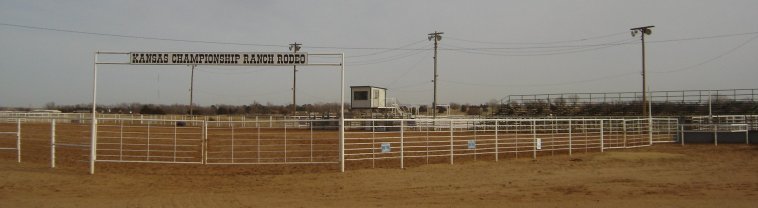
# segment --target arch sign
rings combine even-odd
[[[90,158],[90,174],[94,174],[97,157],[97,124],[98,122],[96,109],[97,105],[97,93],[98,65],[105,65],[207,65],[230,66],[290,66],[294,65],[311,66],[334,66],[340,68],[340,91],[339,144],[339,159],[342,173],[344,170],[344,92],[345,86],[344,53],[304,53],[300,52],[296,53],[290,52],[101,52],[94,52],[91,127]],[[121,61],[98,61],[98,55],[119,56],[127,56],[128,62],[123,59],[118,59]],[[318,62],[324,58],[330,58],[331,61],[316,63],[309,62],[309,56],[314,56]],[[136,162],[134,161],[121,161],[124,162]],[[332,60],[338,58],[336,62]]]
[[[247,66],[256,65],[275,66],[308,65],[308,53],[282,53],[278,52],[260,53],[228,52],[131,52],[129,55],[129,64],[142,65],[234,65]]]

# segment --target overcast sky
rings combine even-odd
[[[646,37],[650,90],[677,90],[757,88],[758,67],[758,1],[703,0],[575,1],[540,0],[520,1],[264,1],[56,1],[0,0],[0,106],[41,107],[46,103],[69,104],[91,103],[93,51],[285,52],[288,44],[296,41],[303,44],[303,52],[345,52],[347,85],[371,85],[389,88],[388,97],[397,98],[402,104],[428,104],[432,103],[433,43],[427,40],[427,34],[436,31],[444,32],[439,51],[439,101],[478,104],[516,94],[586,92],[641,91],[641,52],[639,36],[631,37],[629,28],[654,25],[652,35]],[[195,102],[201,105],[266,103],[287,104],[291,102],[292,67],[221,67],[199,66],[195,74]],[[155,66],[100,65],[99,69],[98,104],[113,104],[127,102],[185,104],[189,102],[190,68],[186,66]],[[298,74],[298,103],[339,102],[339,72],[337,67],[300,67]]]

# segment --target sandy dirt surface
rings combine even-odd
[[[0,154],[0,207],[755,207],[758,203],[758,147],[745,145],[689,145],[685,147],[671,144],[660,144],[653,147],[602,152],[540,157],[535,161],[528,159],[511,159],[498,161],[466,161],[454,165],[444,164],[423,165],[404,169],[361,169],[338,173],[336,165],[244,166],[207,166],[172,164],[163,165],[99,163],[97,175],[87,175],[85,166],[50,168],[42,162],[16,163],[12,155]]]

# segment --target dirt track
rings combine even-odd
[[[121,165],[117,167],[99,166],[102,171],[92,177],[80,168],[65,168],[53,170],[40,163],[15,163],[12,157],[3,156],[0,160],[0,207],[261,207],[282,206],[293,207],[376,206],[391,207],[402,206],[499,207],[505,206],[574,207],[602,206],[608,207],[754,207],[758,201],[758,147],[742,145],[722,145],[716,148],[710,145],[689,145],[683,148],[675,145],[657,145],[650,148],[619,150],[603,153],[576,154],[571,158],[567,156],[542,157],[535,161],[528,159],[514,159],[499,161],[469,162],[452,165],[444,164],[428,165],[406,169],[367,169],[336,173],[333,167],[313,167],[291,166],[282,168],[277,172],[255,170],[258,166],[202,166],[198,168],[184,168],[180,165]]]

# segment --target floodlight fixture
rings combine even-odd
[[[292,44],[290,44],[289,49],[290,50],[294,52],[298,52],[301,48],[301,46],[302,44],[296,42]]]

